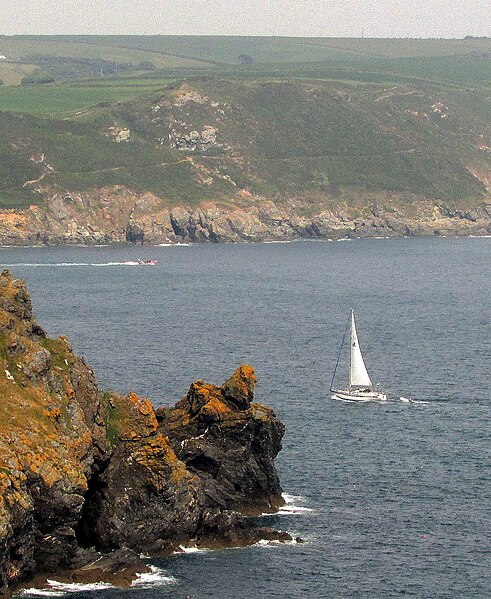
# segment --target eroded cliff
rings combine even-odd
[[[460,207],[454,203],[414,196],[408,204],[407,198],[395,194],[379,193],[364,197],[351,193],[340,197],[320,196],[285,199],[277,202],[242,191],[224,201],[209,201],[194,205],[173,205],[149,192],[140,193],[118,186],[85,193],[63,193],[59,191],[47,196],[43,206],[32,206],[26,209],[0,211],[0,245],[17,245],[133,243],[138,244],[291,241],[297,239],[331,239],[365,237],[389,237],[443,235],[455,236],[486,235],[491,232],[491,203],[482,201]]]
[[[284,501],[273,461],[281,447],[284,427],[271,410],[252,401],[256,377],[252,368],[243,364],[221,388],[197,380],[176,407],[154,410],[150,402],[132,393],[126,396],[101,391],[90,368],[83,359],[74,354],[67,338],[50,339],[33,317],[31,301],[25,285],[5,270],[0,276],[0,596],[7,595],[9,588],[42,572],[76,571],[78,578],[104,577],[100,553],[117,550],[118,571],[135,567],[133,550],[168,554],[180,544],[190,543],[212,547],[251,544],[262,538],[288,538],[286,534],[260,528],[242,515],[276,510]]]

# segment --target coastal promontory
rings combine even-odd
[[[270,409],[254,402],[255,369],[243,364],[221,387],[196,380],[175,407],[154,408],[150,402],[132,392],[126,396],[100,390],[92,370],[82,357],[77,356],[65,336],[51,340],[34,318],[30,296],[24,283],[3,270],[0,279],[0,597],[7,597],[14,587],[37,576],[56,573],[70,580],[104,579],[127,585],[136,571],[146,567],[137,556],[142,551],[150,555],[168,555],[184,544],[215,548],[248,545],[263,539],[288,540],[289,535],[258,526],[249,516],[276,511],[283,502],[274,460],[281,448],[284,426]]]

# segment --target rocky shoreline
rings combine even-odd
[[[409,199],[380,193],[370,198],[346,193],[346,197],[292,198],[277,202],[241,191],[228,202],[205,202],[192,206],[173,206],[150,193],[139,193],[117,186],[86,193],[46,192],[44,204],[20,210],[11,209],[0,211],[0,245],[55,245],[127,243],[134,244],[247,242],[288,241],[299,239],[331,239],[365,237],[389,237],[445,235],[450,236],[487,235],[491,233],[491,203],[481,201],[471,206],[449,205],[442,201],[415,196]]]
[[[243,364],[221,387],[197,380],[175,407],[153,408],[149,401],[133,393],[126,396],[100,390],[91,369],[82,358],[75,355],[67,338],[49,339],[34,317],[26,285],[4,270],[0,279],[0,597],[8,597],[12,590],[32,579],[42,586],[46,573],[68,582],[90,582],[101,580],[124,586],[130,584],[137,573],[147,569],[138,554],[168,555],[183,546],[214,548],[251,545],[262,539],[281,541],[292,540],[288,534],[259,526],[250,515],[276,511],[284,502],[274,460],[281,448],[284,427],[271,409],[254,402],[255,369]]]

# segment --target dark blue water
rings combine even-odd
[[[278,465],[285,492],[299,497],[293,502],[314,511],[265,518],[265,522],[306,538],[307,544],[188,554],[150,562],[175,579],[154,587],[127,591],[99,590],[82,596],[240,599],[295,598],[483,598],[491,598],[491,458],[491,239],[400,239],[327,243],[301,242],[283,245],[228,245],[191,247],[0,249],[0,262],[29,283],[37,318],[52,336],[65,333],[94,369],[102,386],[125,392],[131,389],[149,396],[155,405],[175,403],[197,377],[221,384],[242,361],[254,364],[259,378],[256,399],[273,407],[288,428]],[[327,390],[350,307],[356,310],[361,345],[371,374],[395,398],[390,403],[355,405],[332,401]],[[90,266],[139,258],[159,258],[156,267]],[[401,395],[425,402],[409,404],[397,400]]]

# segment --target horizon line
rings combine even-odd
[[[356,35],[310,35],[266,34],[262,35],[252,34],[227,34],[209,33],[203,34],[181,33],[75,33],[16,33],[10,34],[4,33],[0,33],[0,37],[64,37],[68,36],[85,37],[164,37],[211,37],[234,38],[280,38],[303,39],[347,39],[380,40],[408,40],[431,41],[439,40],[444,41],[455,41],[491,39],[489,35],[479,35],[467,34],[461,37],[437,36],[425,37],[421,37],[409,35],[405,36],[378,36]]]

